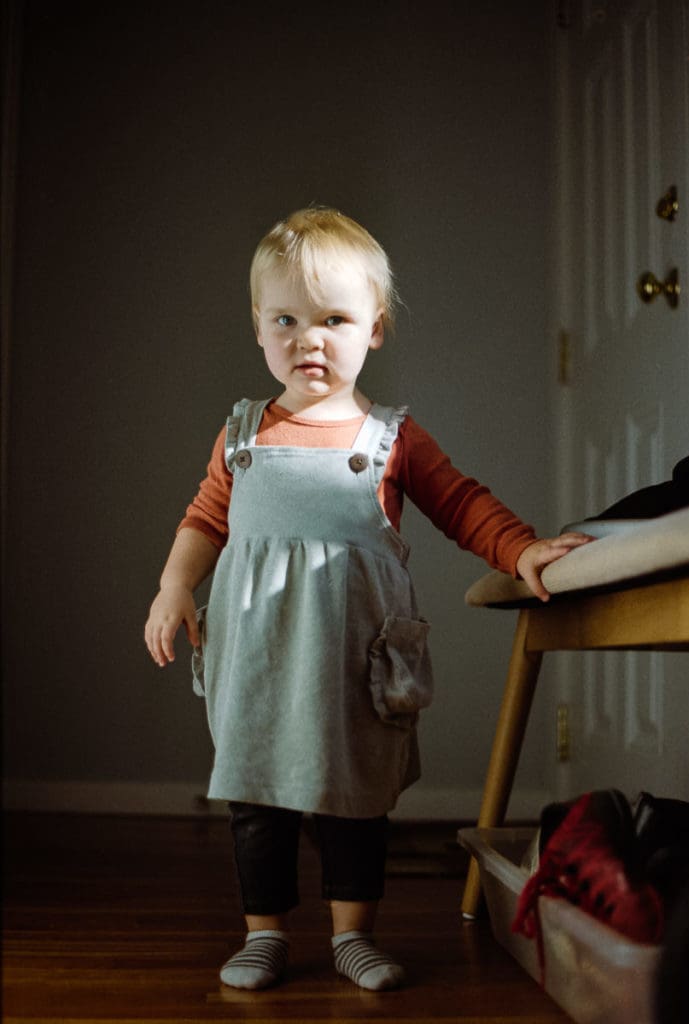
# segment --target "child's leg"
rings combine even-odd
[[[283,809],[236,803],[231,803],[235,857],[248,933],[244,947],[221,968],[221,981],[234,987],[255,989],[268,987],[280,981],[284,973],[288,955],[287,912],[298,903],[297,860],[301,814]]]
[[[297,866],[301,813],[285,809],[244,803],[231,803],[231,828],[234,840],[234,852],[244,912],[249,930],[283,927],[288,912],[298,904]]]
[[[334,936],[354,930],[372,933],[374,930],[379,900],[359,901],[334,900],[330,900],[330,905]]]
[[[362,987],[371,990],[394,989],[402,983],[404,970],[388,956],[377,949],[372,939],[379,899],[383,896],[387,838],[387,818],[351,819],[317,816],[315,820],[320,838],[323,873],[323,896],[330,901],[333,924],[333,946],[336,969]]]

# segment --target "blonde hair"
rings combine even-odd
[[[265,273],[281,268],[300,279],[310,295],[317,296],[319,279],[318,268],[324,259],[356,258],[360,261],[382,310],[383,327],[393,327],[396,298],[392,271],[386,253],[376,240],[359,224],[336,209],[324,207],[310,207],[295,212],[273,226],[260,242],[255,251],[250,270],[250,291],[255,320],[259,301],[261,279]]]

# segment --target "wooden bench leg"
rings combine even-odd
[[[495,827],[503,823],[512,787],[542,659],[542,652],[526,652],[526,642],[529,610],[524,608],[519,614],[505,686],[488,768],[478,823],[479,827]],[[465,918],[475,918],[480,897],[480,882],[477,862],[472,857],[461,907]]]

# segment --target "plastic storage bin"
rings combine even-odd
[[[565,900],[541,897],[539,903],[545,953],[545,990],[578,1024],[653,1024],[652,1001],[653,979],[661,948],[632,942]],[[537,830],[518,828],[488,829],[461,829],[458,834],[459,841],[477,859],[494,937],[508,950],[536,981],[540,981],[540,970],[535,942],[511,931],[519,896],[529,873],[519,865]]]

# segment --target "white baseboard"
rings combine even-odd
[[[226,802],[206,799],[206,783],[151,783],[63,781],[52,782],[5,780],[3,792],[4,810],[58,813],[189,816],[226,815]],[[481,790],[424,787],[420,783],[403,793],[391,817],[396,820],[474,821],[478,816],[481,798]],[[553,794],[538,790],[514,789],[508,810],[509,818],[536,819],[544,805],[554,799]]]

